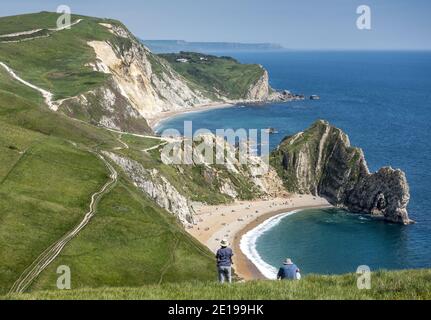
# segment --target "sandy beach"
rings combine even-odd
[[[147,119],[148,125],[155,131],[160,124],[160,123],[170,118],[183,114],[189,113],[200,112],[208,110],[226,108],[231,107],[235,105],[234,103],[222,103],[217,102],[213,103],[192,107],[194,108],[166,112],[162,112],[156,115],[151,118]]]
[[[230,242],[235,253],[234,258],[234,265],[235,273],[241,278],[245,280],[261,279],[265,278],[253,263],[246,256],[240,249],[240,243],[242,236],[266,220],[276,215],[302,209],[328,207],[330,206],[328,202],[322,198],[309,195],[292,195],[287,198],[275,198],[266,200],[246,201],[237,201],[232,204],[224,205],[210,206],[194,203],[195,215],[195,224],[187,229],[189,233],[215,253],[219,247],[220,239],[227,238]],[[152,118],[147,120],[152,129],[156,130],[160,123],[168,119],[182,114],[205,111],[207,110],[233,107],[237,103],[212,103],[194,107],[191,109],[187,109],[165,112],[160,113]]]
[[[288,198],[276,198],[267,200],[245,201],[238,201],[232,204],[226,205],[208,206],[196,204],[193,206],[196,212],[195,219],[196,221],[194,226],[187,229],[189,233],[214,252],[219,248],[220,239],[226,238],[229,240],[234,251],[234,268],[237,275],[245,280],[259,279],[264,277],[255,266],[244,254],[240,248],[240,240],[243,235],[271,217],[282,213],[286,213],[294,210],[311,208],[326,207],[330,206],[328,202],[321,198],[310,195],[292,195]]]

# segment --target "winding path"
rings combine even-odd
[[[0,65],[15,79],[27,86],[31,88],[40,92],[44,98],[45,102],[51,110],[56,111],[58,110],[59,104],[55,103],[53,99],[53,94],[50,92],[34,85],[26,81],[20,77],[8,66],[4,63],[0,61]],[[84,19],[79,19],[69,25],[57,28],[48,29],[49,31],[56,32],[71,28],[71,27],[79,23]],[[39,31],[43,29],[36,29],[34,30],[26,31],[12,34],[0,35],[1,37],[28,35]],[[40,38],[40,37],[27,38],[25,41]],[[18,41],[7,41],[10,42],[20,42],[24,40],[20,40]]]
[[[51,110],[56,111],[58,110],[58,105],[54,103],[53,98],[53,94],[50,92],[34,85],[28,82],[21,78],[8,66],[4,63],[0,61],[0,66],[1,66],[7,71],[9,75],[23,84],[41,93],[45,101],[45,102]]]
[[[69,29],[73,26],[81,22],[84,19],[78,19],[78,20],[68,25],[62,26],[63,27],[52,28],[48,28],[44,30],[46,30],[53,32],[46,35],[38,36],[16,40],[12,40],[2,41],[1,39],[4,38],[10,38],[17,37],[25,35],[32,35],[45,29],[39,29],[30,30],[21,32],[19,32],[8,34],[4,34],[0,35],[0,39],[0,43],[17,43],[29,41],[44,38],[50,37],[52,33],[53,33],[64,30]]]
[[[81,222],[61,238],[54,243],[35,259],[31,265],[24,270],[24,271],[11,287],[9,293],[22,293],[29,288],[32,283],[58,256],[66,245],[87,225],[95,214],[98,202],[103,196],[118,180],[118,173],[114,168],[101,154],[91,151],[97,155],[104,163],[110,172],[110,178],[102,188],[91,196],[91,202],[88,211]],[[8,73],[12,77],[23,84],[41,93],[50,109],[54,111],[58,111],[58,105],[53,100],[53,94],[22,79],[9,67],[4,63],[0,61],[0,64]],[[155,149],[169,142],[175,140],[155,136],[134,134],[106,128],[105,129],[119,134],[118,141],[124,146],[116,149],[128,149],[129,147],[121,138],[123,134],[128,134],[139,137],[153,139],[161,141],[158,145],[142,150],[145,152]],[[79,21],[73,24],[79,23]]]
[[[96,211],[98,202],[103,196],[117,182],[118,174],[112,165],[101,155],[97,153],[97,155],[104,163],[110,172],[110,176],[108,182],[97,192],[92,195],[89,210],[79,224],[43,252],[21,275],[12,286],[9,293],[23,293],[39,275],[42,271],[46,269],[51,262],[57,257],[65,246],[90,222]]]

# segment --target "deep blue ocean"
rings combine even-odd
[[[410,217],[418,223],[408,226],[403,226],[371,220],[367,217],[333,209],[327,210],[310,210],[286,217],[259,237],[256,244],[257,251],[265,262],[275,267],[286,257],[291,257],[305,273],[335,273],[354,272],[357,266],[364,264],[370,266],[372,270],[431,267],[431,62],[431,52],[292,52],[226,53],[245,63],[260,63],[269,71],[271,85],[277,89],[286,89],[306,95],[317,94],[322,98],[317,101],[306,100],[284,104],[271,104],[259,106],[237,106],[232,108],[185,114],[162,123],[159,129],[172,128],[182,129],[184,120],[192,120],[194,129],[205,128],[213,130],[219,128],[276,128],[279,133],[270,136],[270,144],[273,149],[282,138],[307,128],[317,119],[324,119],[343,130],[349,135],[352,145],[362,147],[371,172],[388,165],[405,170],[410,187],[411,197],[409,208]]]

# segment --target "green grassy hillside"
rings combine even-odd
[[[191,199],[217,203],[223,203],[232,200],[218,191],[218,183],[215,179],[212,185],[205,180],[203,167],[185,166],[167,166],[162,163],[156,150],[144,154],[142,150],[156,145],[160,141],[123,134],[121,140],[130,146],[127,150],[119,140],[120,135],[67,117],[51,111],[45,106],[39,93],[11,78],[4,69],[0,69],[0,149],[0,192],[2,196],[0,200],[0,293],[6,293],[25,268],[44,250],[79,222],[88,209],[91,195],[105,183],[109,173],[102,162],[88,150],[109,150],[136,160],[146,168],[157,168],[181,192]],[[161,209],[151,200],[137,189],[118,167],[121,178],[114,188],[100,202],[96,215],[88,226],[65,249],[49,268],[42,273],[30,290],[51,289],[56,285],[56,267],[64,263],[71,267],[74,283],[77,287],[124,286],[140,286],[145,284],[192,280],[212,280],[216,278],[213,255],[188,235],[171,214]],[[251,189],[244,177],[238,176],[236,182],[244,191],[244,197],[251,196],[245,193]],[[222,175],[228,174],[220,169]]]
[[[110,150],[124,146],[118,140],[118,134],[75,120],[51,111],[45,106],[39,93],[13,79],[1,67],[0,77],[0,293],[5,294],[19,276],[41,252],[81,221],[89,206],[91,195],[106,183],[109,173],[103,163],[91,151]],[[215,278],[214,259],[212,254],[188,235],[171,214],[161,209],[134,186],[120,171],[120,179],[112,190],[102,198],[97,209],[96,216],[78,237],[71,242],[53,264],[40,275],[31,289],[51,289],[56,282],[56,269],[59,264],[69,264],[76,285],[80,287],[117,286],[138,286],[151,283],[163,283],[169,281],[184,281],[197,278],[203,281]],[[137,143],[140,147],[151,146],[152,140],[140,139]]]
[[[5,294],[28,266],[47,248],[80,222],[88,210],[91,195],[107,182],[109,173],[104,164],[93,152],[109,151],[136,160],[147,169],[157,169],[182,194],[190,199],[212,203],[224,203],[233,200],[219,191],[220,179],[230,175],[223,166],[209,182],[205,166],[169,166],[162,163],[157,149],[145,153],[141,150],[160,144],[159,140],[112,132],[49,110],[38,92],[13,79],[4,69],[0,68],[0,271],[0,293]],[[112,189],[100,199],[95,217],[77,237],[70,242],[52,264],[39,275],[29,291],[55,289],[57,275],[56,270],[59,265],[68,265],[71,269],[74,285],[78,288],[97,287],[136,286],[193,280],[207,281],[216,279],[213,254],[187,234],[173,215],[157,206],[153,200],[136,188],[121,169],[116,167],[121,177]],[[0,59],[15,69],[25,80],[52,91],[59,97],[76,94],[106,80],[89,71],[83,64],[95,57],[85,44],[86,39],[104,39],[112,36],[97,24],[99,20],[87,17],[82,22],[47,39],[38,39],[16,44],[0,43]],[[45,13],[7,18],[10,33],[44,26],[54,27],[57,14]],[[239,175],[231,177],[243,198],[253,197],[253,189],[248,180]],[[33,24],[39,16],[40,24]],[[20,22],[26,27],[20,28]]]
[[[64,291],[45,291],[22,295],[6,296],[2,299],[149,299],[184,300],[194,299],[245,300],[254,300],[267,299],[271,300],[300,299],[321,299],[325,300],[336,299],[368,299],[386,300],[393,299],[397,300],[410,299],[431,299],[431,270],[407,270],[396,272],[381,271],[371,274],[371,290],[358,290],[357,285],[357,275],[351,274],[336,276],[322,276],[312,275],[305,277],[300,281],[291,282],[287,281],[256,281],[244,283],[237,283],[230,285],[222,285],[212,282],[194,282],[145,286],[140,288],[115,288],[87,289]]]
[[[86,43],[90,40],[111,40],[115,37],[105,28],[97,23],[104,20],[85,17],[85,19],[71,29],[51,34],[50,37],[15,43],[0,43],[0,60],[16,71],[18,75],[27,81],[53,93],[56,100],[74,96],[97,87],[104,83],[107,78],[105,74],[93,71],[87,64],[95,60],[95,53]],[[40,14],[32,14],[21,16],[0,18],[0,26],[8,25],[6,29],[11,32],[23,31],[24,25],[27,31],[40,27],[55,27],[55,22],[59,15],[52,13],[44,13]],[[72,22],[77,21],[81,16],[72,15]],[[6,33],[4,29],[0,27],[1,33]]]
[[[59,15],[54,14],[50,12],[41,12],[36,14],[27,14],[23,15],[15,16],[4,17],[0,19],[0,26],[1,34],[7,34],[27,31],[29,30],[38,29],[55,28],[57,19]]]
[[[242,99],[246,98],[249,89],[251,85],[256,83],[264,74],[264,69],[257,65],[245,64],[241,64],[235,59],[228,57],[219,57],[197,53],[186,52],[182,52],[177,54],[160,54],[159,56],[169,61],[176,71],[190,81],[193,85],[201,90],[211,93],[216,92],[231,99]],[[188,62],[179,62],[178,59],[186,59]]]
[[[31,290],[50,289],[56,289],[57,276],[56,272],[57,266],[64,265],[70,266],[74,285],[78,288],[108,286],[139,286],[147,284],[184,281],[194,279],[207,280],[216,278],[214,269],[213,255],[204,248],[187,234],[174,218],[155,206],[153,202],[146,198],[129,183],[126,179],[122,178],[114,189],[100,201],[98,212],[92,221],[49,267],[40,277]]]
[[[139,47],[139,40],[134,37],[121,22],[110,19],[105,19],[76,15],[71,16],[72,23],[80,21],[68,30],[55,31],[56,22],[60,15],[56,13],[44,12],[40,13],[0,18],[0,35],[42,29],[35,33],[0,38],[0,60],[12,69],[21,78],[53,94],[53,100],[58,101],[67,99],[60,108],[61,112],[78,119],[97,124],[105,118],[116,118],[124,131],[143,133],[151,131],[143,118],[138,115],[131,115],[132,111],[127,111],[131,103],[121,95],[110,74],[94,71],[93,67],[97,61],[94,49],[87,44],[91,41],[106,41],[113,47],[117,55],[121,55],[134,46]],[[220,96],[236,99],[245,98],[250,87],[260,79],[264,71],[259,65],[244,65],[231,58],[207,56],[202,60],[202,54],[186,53],[191,63],[185,64],[177,63],[175,57],[170,55],[158,56],[146,51],[145,56],[158,80],[152,80],[153,84],[165,80],[166,75],[172,75],[170,65],[181,74],[174,77],[185,81],[192,90],[213,100],[220,100]],[[107,107],[104,102],[106,89],[116,93],[116,105]],[[127,36],[115,34],[102,24],[108,24],[122,29]],[[70,98],[76,97],[85,93],[85,102]],[[134,56],[128,51],[127,56]],[[161,95],[162,100],[168,98]]]

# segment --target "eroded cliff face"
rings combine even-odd
[[[146,120],[151,119],[163,112],[182,110],[210,103],[210,99],[197,90],[192,89],[188,84],[167,62],[153,54],[144,46],[126,29],[119,25],[103,23],[100,24],[116,36],[113,41],[91,41],[87,43],[95,51],[96,59],[86,65],[94,70],[106,74],[108,80],[102,87],[65,100],[61,101],[59,110],[70,116],[99,125],[123,131],[138,133],[147,133],[151,132]]]
[[[165,209],[177,217],[180,222],[184,225],[191,224],[194,222],[193,217],[194,210],[193,209],[191,203],[184,195],[180,194],[172,184],[155,169],[146,169],[138,162],[111,152],[103,152],[107,156],[119,166],[133,182],[135,186],[146,194],[157,203],[160,207]]]
[[[192,145],[188,144],[182,144],[182,137],[178,143],[178,147],[174,147],[168,152],[161,152],[161,160],[165,163],[172,161],[172,154],[175,154],[175,159],[187,159],[186,162],[193,166],[203,166],[203,174],[208,184],[218,186],[218,191],[228,196],[233,200],[256,199],[287,195],[282,181],[275,170],[261,157],[248,152],[243,152],[243,157],[240,159],[238,154],[240,147],[232,145],[226,142],[224,138],[213,134],[203,134],[199,135],[201,140]],[[224,160],[220,161],[219,154],[214,150],[223,150]]]
[[[155,56],[137,41],[130,40],[130,46],[126,48],[121,48],[120,46],[100,41],[93,41],[88,43],[95,51],[98,61],[94,68],[100,71],[110,73],[117,84],[121,93],[140,114],[145,118],[149,118],[161,112],[186,109],[196,105],[208,103],[211,101],[206,98],[199,92],[192,90],[185,82],[167,63]]]
[[[410,198],[407,180],[404,172],[387,167],[381,169],[373,174],[369,172],[362,149],[351,147],[347,135],[339,129],[331,126],[327,122],[319,120],[307,130],[284,139],[277,149],[271,155],[271,163],[282,178],[285,186],[290,192],[309,193],[324,197],[332,204],[339,207],[343,207],[353,212],[361,212],[381,217],[389,221],[406,224],[411,223],[407,211],[407,206]]]
[[[263,69],[262,65],[261,67],[264,71],[262,76],[255,84],[251,85],[248,93],[246,99],[249,100],[267,100],[269,97],[271,90],[271,89],[269,85],[269,76],[267,71]]]
[[[204,136],[204,145],[209,144],[208,150],[215,148],[224,148],[223,154],[231,153],[233,158],[227,157],[225,164],[215,164],[210,161],[206,163],[206,155],[203,149],[195,147],[190,150],[191,159],[185,164],[170,163],[168,170],[165,165],[160,165],[156,168],[149,165],[151,162],[150,157],[160,163],[160,161],[167,163],[166,152],[168,144],[163,142],[149,153],[145,150],[142,163],[138,158],[132,159],[124,154],[118,154],[121,150],[103,151],[106,156],[122,169],[125,174],[134,184],[138,188],[150,197],[155,203],[175,216],[183,225],[187,226],[194,223],[194,214],[193,203],[205,204],[209,200],[212,204],[227,203],[237,200],[246,200],[270,198],[287,194],[280,179],[274,169],[260,157],[253,155],[247,155],[246,164],[234,158],[238,151],[235,147],[225,142],[223,138],[209,134]],[[176,156],[182,159],[188,158],[189,148],[184,145],[184,149],[172,149]],[[184,138],[179,138],[175,140],[169,140],[173,146],[183,144]]]
[[[60,111],[71,117],[75,118],[100,126],[121,131],[136,133],[152,133],[152,129],[149,126],[146,120],[126,97],[121,93],[121,89],[117,82],[113,79],[109,79],[105,85],[96,89],[77,96],[61,101]]]
[[[230,100],[216,92],[202,92],[173,69],[167,61],[153,54],[126,29],[119,25],[102,23],[100,24],[116,36],[113,41],[91,41],[87,43],[94,50],[96,57],[95,61],[87,64],[94,70],[106,74],[108,78],[106,85],[95,90],[61,101],[59,109],[68,115],[86,121],[90,121],[99,125],[119,130],[138,133],[151,132],[145,120],[152,120],[164,112],[185,110],[216,102],[240,102]],[[248,102],[263,101],[269,98],[277,99],[269,85],[268,73],[264,70],[262,77],[255,83],[251,84],[246,97],[241,101]]]

